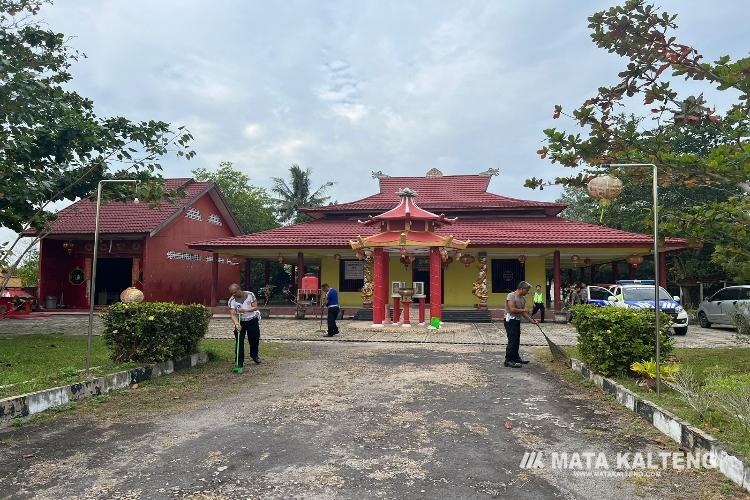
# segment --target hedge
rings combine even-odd
[[[599,307],[588,305],[579,305],[572,308],[572,322],[578,330],[578,350],[583,361],[597,373],[607,376],[627,374],[632,362],[654,359],[656,350],[655,327],[655,315],[653,310],[643,310],[612,307]],[[673,339],[669,334],[669,327],[672,320],[668,315],[661,313],[661,326],[660,352],[662,359],[671,353],[673,348]]]
[[[112,351],[112,359],[116,362],[160,362],[181,357],[196,352],[199,341],[206,335],[211,314],[210,310],[200,304],[182,305],[166,302],[145,302],[143,303],[117,303],[109,307],[103,315],[104,329],[103,338]]]

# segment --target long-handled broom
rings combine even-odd
[[[559,346],[552,341],[543,330],[540,325],[537,322],[536,325],[544,337],[548,345],[555,361],[563,361],[569,363],[571,359],[565,351]]]
[[[241,326],[238,328],[233,325],[236,339],[235,352],[235,366],[232,371],[234,373],[240,374],[244,372],[244,368],[239,365],[240,356],[239,358],[241,331]],[[241,325],[241,319],[240,306],[238,305],[236,309],[237,318]]]

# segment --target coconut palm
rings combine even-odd
[[[293,163],[289,169],[290,175],[289,183],[284,179],[276,177],[272,178],[274,184],[272,190],[278,197],[273,199],[277,205],[277,211],[281,220],[285,222],[299,223],[307,217],[298,210],[301,208],[314,207],[324,205],[331,198],[324,193],[335,183],[329,181],[320,186],[317,190],[311,193],[311,172],[310,168],[304,169]]]

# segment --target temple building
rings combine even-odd
[[[191,249],[256,260],[291,263],[297,266],[297,279],[300,284],[306,265],[319,269],[319,280],[338,288],[342,307],[358,311],[358,317],[374,320],[376,324],[389,320],[387,310],[379,311],[381,303],[393,305],[399,293],[392,287],[417,285],[429,304],[430,316],[449,317],[474,311],[478,314],[499,314],[504,307],[506,295],[522,280],[541,285],[554,311],[561,309],[560,282],[567,281],[570,271],[583,268],[589,270],[588,279],[596,280],[594,269],[605,263],[611,266],[612,278],[627,277],[652,249],[653,237],[565,219],[559,215],[566,206],[559,203],[515,199],[489,192],[490,180],[498,173],[494,168],[477,175],[444,175],[435,168],[422,177],[391,177],[378,172],[372,174],[380,186],[377,193],[360,200],[301,210],[311,218],[305,222],[253,234],[213,239],[187,244]],[[668,239],[664,242],[664,253],[687,247],[684,240]],[[660,254],[659,265],[665,268],[665,255]]]

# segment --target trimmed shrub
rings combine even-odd
[[[112,359],[117,362],[160,362],[185,356],[196,352],[198,343],[206,335],[211,311],[200,304],[182,305],[166,302],[144,302],[142,303],[118,303],[110,306],[103,315],[104,329],[103,338],[112,351]]]
[[[573,317],[572,322],[578,330],[578,350],[583,361],[597,373],[607,376],[627,374],[631,365],[639,360],[655,358],[656,342],[654,331],[655,316],[653,310],[642,310],[611,307],[599,307],[588,305],[579,305],[572,308]],[[660,352],[663,360],[672,352],[673,340],[668,331],[672,318],[661,312],[661,326]]]

